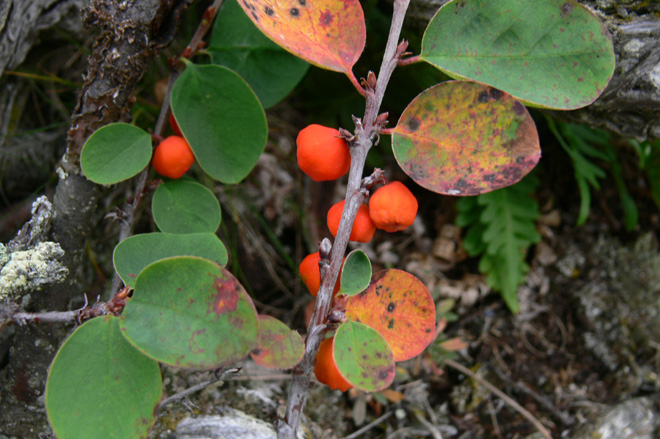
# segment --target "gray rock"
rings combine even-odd
[[[276,433],[272,425],[238,410],[228,408],[223,410],[224,415],[209,415],[193,417],[187,417],[180,421],[174,433],[169,433],[160,437],[163,439],[276,439]],[[299,432],[298,439],[304,439],[302,432]]]
[[[625,401],[608,410],[588,428],[584,428],[574,435],[572,439],[658,439],[660,432],[660,413],[654,399],[650,397],[643,397]]]
[[[175,439],[276,439],[276,433],[272,426],[262,421],[236,410],[229,410],[226,415],[214,415],[184,418],[178,425],[174,434],[168,438]]]
[[[660,338],[660,254],[653,232],[639,238],[633,245],[623,245],[613,237],[601,237],[587,247],[580,244],[568,246],[564,259],[581,260],[574,268],[579,275],[577,279],[568,279],[566,285],[560,288],[569,293],[578,304],[578,312],[586,329],[583,334],[586,347],[609,369],[617,373],[617,383],[623,392],[634,392],[638,387],[656,351],[655,344]],[[564,261],[560,261],[556,265],[561,268]]]

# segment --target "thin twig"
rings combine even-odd
[[[494,405],[492,401],[492,399],[489,394],[487,401],[487,402],[490,415],[491,419],[495,432],[495,433],[498,437],[502,437],[497,417],[497,416]]]
[[[342,439],[353,439],[357,438],[364,433],[365,433],[386,420],[394,414],[394,411],[389,411],[375,420],[361,428],[357,430],[349,435],[346,436]]]
[[[106,302],[98,302],[89,308],[86,300],[84,306],[78,310],[68,311],[54,311],[38,313],[20,312],[6,312],[0,313],[0,326],[4,326],[7,323],[14,323],[20,326],[30,323],[73,323],[80,324],[92,318],[104,315],[119,315],[123,309],[128,299],[129,288],[126,287],[121,290],[110,300]]]
[[[64,311],[62,312],[54,311],[38,313],[17,312],[10,315],[8,320],[12,321],[20,326],[29,323],[71,323],[77,321],[78,311]]]
[[[310,380],[315,358],[325,331],[325,320],[330,310],[333,289],[339,274],[357,211],[366,198],[362,188],[362,175],[369,150],[378,136],[383,124],[379,116],[380,106],[389,80],[407,44],[398,42],[409,0],[395,0],[392,22],[378,80],[371,71],[365,82],[366,100],[364,116],[362,120],[354,116],[355,128],[355,135],[348,138],[351,156],[351,160],[344,209],[334,244],[327,239],[322,240],[320,251],[323,265],[321,272],[321,285],[318,293],[315,307],[308,328],[303,359],[293,370],[285,419],[279,421],[277,427],[278,439],[294,439],[302,417],[303,410],[308,398]]]
[[[200,50],[204,47],[203,39],[204,37],[210,29],[212,24],[224,1],[225,0],[215,0],[212,5],[207,8],[197,29],[190,42],[182,54],[183,57],[190,59]]]
[[[241,368],[233,368],[225,370],[219,369],[215,371],[212,378],[183,390],[162,400],[158,407],[159,409],[173,402],[181,400],[192,394],[204,389],[210,385],[222,380],[226,379],[227,375],[240,373]]]
[[[487,388],[491,392],[495,394],[511,407],[518,412],[524,417],[529,420],[546,439],[553,439],[550,433],[537,418],[510,397],[486,380],[476,374],[464,366],[450,359],[445,359],[444,363],[460,372],[469,376],[480,384]]]
[[[550,401],[530,388],[522,382],[518,381],[513,381],[513,379],[497,367],[492,367],[492,369],[497,376],[502,380],[507,382],[511,385],[515,387],[515,389],[531,397],[544,407],[545,409],[549,411],[566,426],[570,426],[575,424],[576,420],[573,416],[566,412],[561,410]]]
[[[432,423],[425,419],[423,415],[417,411],[414,411],[414,414],[417,420],[430,432],[434,439],[443,439],[442,435],[435,425],[432,424]]]

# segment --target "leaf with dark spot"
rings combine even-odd
[[[427,89],[414,99],[404,111],[397,126],[393,130],[392,145],[395,157],[402,169],[418,184],[434,192],[450,195],[474,195],[487,192],[513,184],[534,168],[541,154],[538,136],[534,122],[524,106],[509,94],[481,84],[465,81],[448,81]],[[410,120],[420,120],[420,125],[411,129]],[[512,169],[517,169],[518,173],[511,173]]]
[[[333,344],[333,357],[342,376],[357,388],[369,392],[379,391],[389,386],[394,379],[395,369],[393,354],[385,339],[376,331],[368,326],[352,321],[348,321],[341,325],[336,332]]]
[[[261,7],[256,14],[257,18],[251,17],[255,25],[274,42],[295,55],[316,66],[338,72],[349,73],[363,51],[366,40],[366,29],[363,11],[359,0],[344,0],[340,1],[330,0],[254,0]],[[250,17],[250,9],[242,1],[240,5]]]
[[[421,281],[411,274],[401,270],[391,269],[377,274],[365,294],[350,297],[346,305],[346,317],[353,322],[358,320],[374,329],[384,337],[392,350],[395,361],[403,361],[411,358],[422,352],[433,339],[435,327],[435,307],[432,297]],[[382,295],[374,294],[378,289],[382,291]]]

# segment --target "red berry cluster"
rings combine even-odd
[[[372,239],[377,228],[388,232],[402,231],[413,223],[418,209],[417,200],[407,187],[398,181],[394,181],[379,188],[370,196],[369,203],[359,207],[349,239],[353,241],[366,243]],[[326,181],[338,179],[348,172],[351,162],[350,149],[338,130],[320,125],[310,125],[302,130],[297,137],[297,154],[298,164],[302,171],[315,181]],[[316,360],[315,373],[319,381],[334,389],[345,391],[352,387],[339,372],[332,353],[333,337],[322,342]],[[321,279],[319,263],[321,255],[317,252],[304,258],[299,267],[301,278],[313,296],[318,294]],[[332,235],[336,237],[344,209],[345,201],[341,201],[330,208],[327,215],[327,225]],[[334,289],[333,295],[340,291],[339,280]]]

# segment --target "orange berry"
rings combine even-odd
[[[299,272],[302,279],[312,296],[316,297],[320,287],[320,280],[321,280],[319,263],[320,259],[320,253],[316,252],[305,257],[299,266]],[[338,280],[335,285],[333,293],[333,296],[337,294],[340,288],[340,281]]]
[[[170,112],[169,119],[169,123],[171,128],[175,135],[180,136],[182,137],[183,135],[173,114],[173,113]]]
[[[338,369],[333,356],[333,346],[334,336],[321,342],[316,358],[316,364],[314,370],[315,375],[320,382],[325,384],[335,390],[346,391],[353,387],[341,374]]]
[[[369,215],[369,208],[365,203],[359,207],[349,239],[351,241],[361,242],[365,243],[371,240],[376,230],[376,227],[371,219]],[[341,219],[345,203],[345,200],[332,206],[328,212],[327,217],[327,225],[333,237],[336,237]]]
[[[175,136],[169,136],[160,143],[156,148],[154,152],[152,164],[154,169],[160,174],[167,177],[178,179],[184,175],[194,162],[195,158],[193,153],[188,143],[183,137]]]
[[[348,172],[350,165],[350,153],[349,148],[344,139],[341,138],[338,130],[316,124],[312,124],[300,131],[296,140],[297,146],[297,158],[299,166],[303,172],[315,181],[327,181],[337,179],[344,175]]]
[[[369,202],[369,215],[377,228],[390,232],[394,232],[403,230],[414,223],[418,207],[418,203],[415,197],[405,185],[398,181],[394,181],[377,189],[371,196]]]

